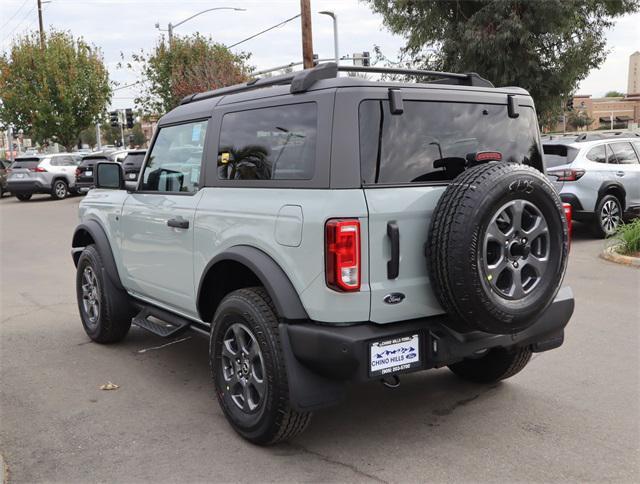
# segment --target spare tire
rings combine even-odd
[[[566,268],[569,246],[568,231],[562,203],[552,185],[542,173],[530,167],[513,163],[492,162],[470,168],[458,176],[447,188],[438,202],[431,221],[428,244],[428,269],[432,287],[442,307],[449,315],[452,329],[463,332],[477,330],[495,334],[512,334],[523,330],[532,325],[536,319],[553,301],[561,285]]]

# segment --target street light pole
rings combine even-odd
[[[331,17],[333,22],[334,46],[334,52],[335,62],[338,63],[339,61],[339,54],[338,33],[337,16],[334,12],[330,11],[320,11],[319,14],[327,15]]]
[[[39,23],[40,45],[41,49],[44,49],[44,33],[43,24],[42,9],[42,5],[41,0],[37,0],[37,4]]]
[[[243,8],[227,7],[216,7],[203,10],[175,24],[169,22],[166,30],[168,31],[169,44],[170,46],[173,39],[173,30],[177,27],[198,16],[210,11],[223,10],[245,11],[247,10]],[[155,25],[160,31],[160,25],[157,21]]]

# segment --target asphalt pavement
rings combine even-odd
[[[290,443],[268,448],[255,447],[234,434],[216,403],[207,367],[207,338],[192,332],[171,340],[177,343],[161,347],[168,341],[134,327],[124,342],[106,347],[91,342],[82,330],[74,294],[74,268],[69,251],[80,197],[55,202],[42,195],[27,203],[4,197],[0,203],[0,448],[12,482],[221,482],[323,481],[576,482],[640,482],[640,270],[599,259],[604,241],[592,239],[584,227],[577,226],[565,283],[574,289],[577,309],[568,327],[563,348],[536,355],[524,371],[508,381],[489,387],[462,382],[444,368],[405,376],[399,389],[390,390],[377,383],[352,387],[346,401],[337,407],[317,413],[307,431]],[[98,388],[111,380],[120,387],[107,392]]]

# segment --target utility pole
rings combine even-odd
[[[313,53],[312,34],[311,13],[310,0],[300,0],[301,8],[302,45],[303,59],[303,68],[306,69],[314,67]]]
[[[40,46],[42,50],[43,48],[44,50],[44,31],[43,24],[42,9],[42,5],[41,0],[37,0],[38,15],[39,21]]]

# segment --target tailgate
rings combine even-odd
[[[371,320],[378,323],[385,323],[440,314],[443,312],[432,291],[428,275],[425,251],[429,226],[434,209],[445,187],[371,188],[364,190],[369,212],[369,268],[371,295]],[[388,262],[392,260],[392,239],[388,234],[388,226],[395,226],[399,235],[399,261],[397,277],[390,277]]]

